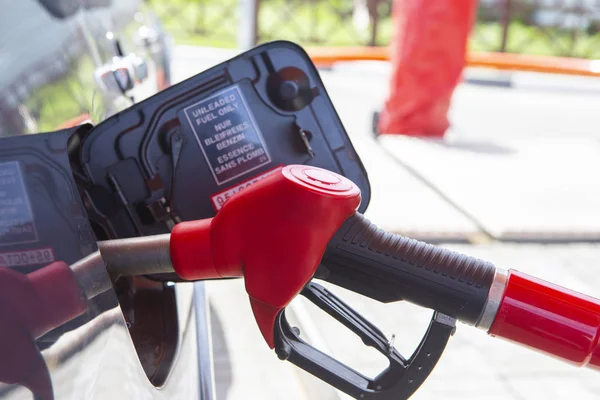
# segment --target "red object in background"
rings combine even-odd
[[[0,268],[0,352],[3,361],[0,365],[0,383],[20,384],[30,389],[40,399],[53,399],[51,380],[45,362],[34,341],[51,330],[62,325],[84,313],[87,309],[86,301],[71,268],[64,262],[56,262],[26,275],[8,268]]]
[[[393,70],[390,85],[390,92],[384,108],[380,115],[378,130],[380,134],[400,134],[413,136],[442,137],[449,126],[447,115],[452,94],[461,77],[462,71],[465,65],[467,42],[475,17],[477,4],[477,0],[394,0],[393,8],[394,35],[390,50]]]
[[[600,370],[600,300],[572,291],[511,269],[509,275],[506,290],[495,320],[489,332],[490,335],[501,337],[555,356],[580,366],[586,366]]]
[[[214,219],[178,223],[171,233],[170,253],[174,268],[180,277],[190,280],[225,277],[244,277],[254,314],[262,334],[270,347],[274,348],[274,324],[277,316],[312,278],[329,241],[347,218],[354,213],[360,203],[360,191],[356,185],[346,178],[326,170],[302,165],[290,165],[254,184],[227,200]]]

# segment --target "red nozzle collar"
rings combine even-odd
[[[300,165],[290,165],[231,197],[212,221],[181,223],[174,228],[171,239],[171,256],[176,271],[182,278],[192,280],[220,277],[244,277],[254,314],[262,334],[270,347],[274,347],[274,323],[277,316],[312,278],[330,239],[348,217],[353,214],[360,203],[360,191],[356,185],[345,177],[323,169]],[[191,235],[203,241],[189,240]]]

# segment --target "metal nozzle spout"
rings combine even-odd
[[[99,251],[109,273],[115,277],[122,276],[143,275],[165,273],[170,273],[174,272],[170,256],[170,234],[162,234],[153,236],[139,237],[98,242]]]

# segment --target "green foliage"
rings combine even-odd
[[[103,106],[100,101],[96,104],[91,104],[82,87],[92,87],[96,83],[88,81],[93,80],[94,65],[91,59],[85,58],[78,63],[69,68],[70,74],[66,75],[39,88],[27,101],[25,105],[31,114],[37,119],[38,123],[37,130],[41,132],[53,130],[66,121],[81,114],[91,112],[97,112],[99,108]]]
[[[596,59],[600,57],[600,34],[583,31],[569,31],[556,28],[541,28],[525,24],[514,20],[509,27],[506,48],[506,52],[533,54],[531,55],[560,56]],[[478,23],[475,28],[470,43],[471,51],[498,51],[502,38],[502,24],[491,22],[487,23]]]
[[[351,0],[259,0],[260,6],[258,17],[259,37],[260,42],[278,39],[290,40],[306,46],[347,46],[368,45],[370,38],[370,29],[360,30],[353,25]],[[236,34],[238,14],[238,0],[150,0],[149,2],[162,20],[166,28],[174,37],[177,43],[232,48],[236,46]],[[569,56],[585,58],[600,58],[600,34],[594,29],[575,32],[562,30],[558,28],[542,28],[526,24],[529,9],[519,9],[509,26],[506,47],[508,52],[555,56]],[[480,9],[479,18],[470,40],[470,49],[474,51],[497,51],[501,49],[503,27],[497,16],[485,14]],[[377,45],[389,44],[393,29],[388,2],[381,1],[378,8],[381,16],[378,24]]]

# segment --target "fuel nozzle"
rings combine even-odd
[[[360,190],[346,178],[319,168],[290,165],[229,198],[214,218],[200,221],[184,222],[176,225],[170,236],[147,238],[123,255],[117,250],[129,241],[100,244],[100,253],[115,252],[105,258],[112,273],[129,274],[175,271],[182,279],[193,280],[243,277],[257,323],[267,343],[279,355],[354,397],[366,399],[404,399],[409,397],[427,377],[443,351],[457,321],[577,364],[598,368],[600,359],[600,301],[525,275],[513,270],[505,271],[488,262],[381,230],[356,211],[360,201]],[[305,343],[285,320],[285,308],[298,293],[308,298],[356,334],[368,345],[384,353],[391,365],[376,378],[369,379]],[[311,282],[313,278],[321,279],[382,302],[406,301],[434,310],[430,326],[417,350],[409,357],[402,357],[395,349],[385,346],[389,342],[380,331],[330,292]]]
[[[409,357],[403,357],[379,329],[328,290],[311,281],[330,242],[348,219],[355,213],[360,201],[360,190],[346,178],[319,168],[292,165],[286,167],[228,199],[214,218],[198,221],[183,222],[175,226],[170,235],[105,242],[98,245],[112,276],[175,271],[184,280],[198,280],[243,277],[257,324],[269,347],[274,348],[279,357],[289,361],[354,397],[366,399],[407,399],[429,375],[436,364],[455,328],[455,318],[436,312],[419,348]],[[285,308],[300,293],[343,324],[366,344],[383,354],[389,361],[389,367],[374,379],[368,378],[304,342],[285,317]]]

